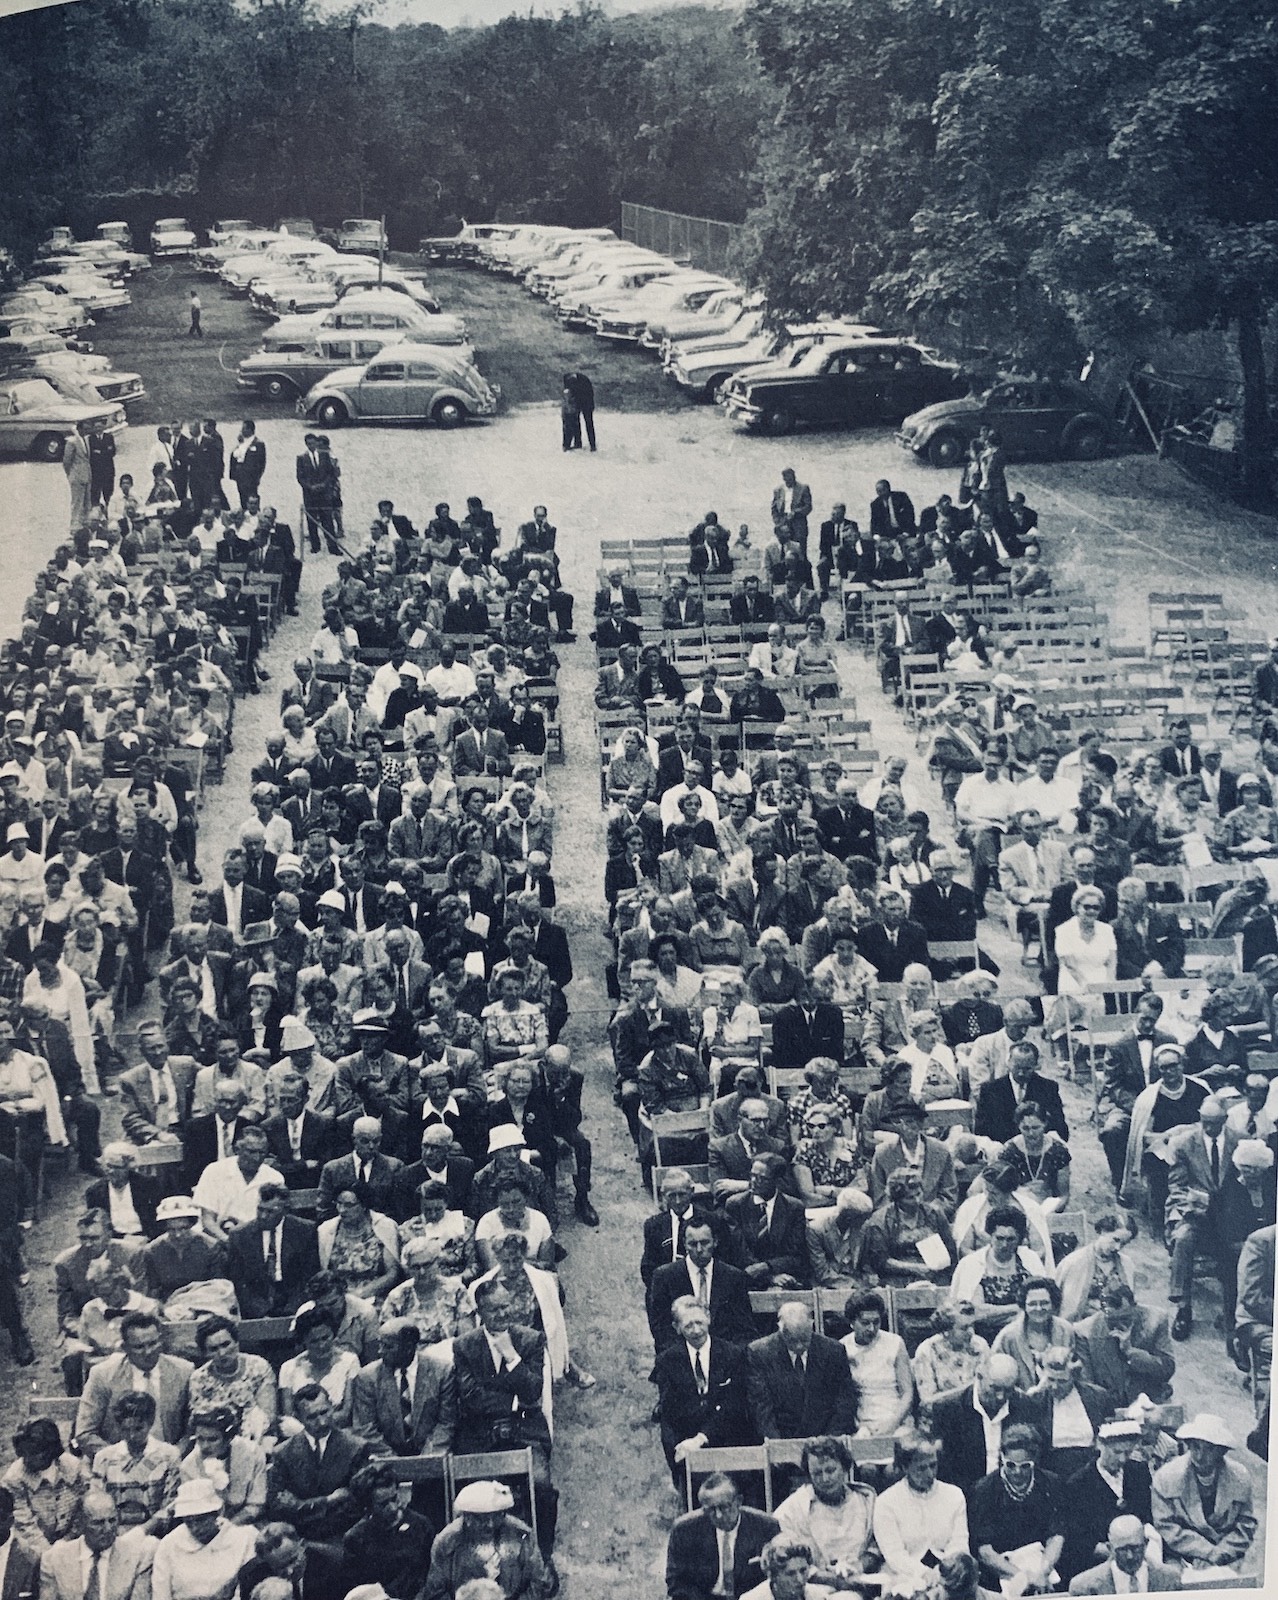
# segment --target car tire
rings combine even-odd
[[[794,414],[782,406],[765,411],[761,420],[761,431],[771,436],[777,437],[787,435],[793,431],[795,424]]]
[[[326,398],[321,401],[316,408],[315,417],[320,424],[327,427],[339,427],[349,420],[349,414],[344,402],[334,398]]]
[[[727,383],[731,374],[727,372],[719,372],[707,381],[701,396],[708,403],[712,404],[716,402],[720,388]]]
[[[438,402],[431,413],[433,420],[438,427],[447,429],[459,427],[465,422],[468,414],[466,408],[459,401],[446,399]]]
[[[31,454],[34,459],[49,462],[56,462],[61,460],[64,454],[65,440],[59,433],[44,433],[36,437],[31,449]]]
[[[935,435],[929,442],[926,448],[926,456],[931,465],[942,468],[954,467],[962,459],[965,452],[965,445],[960,435],[952,431],[944,431]]]
[[[279,376],[275,376],[267,379],[262,386],[264,394],[271,399],[280,400],[295,396],[298,392],[297,387],[287,379]]]
[[[1097,424],[1084,422],[1071,429],[1065,438],[1065,453],[1073,459],[1088,461],[1099,459],[1104,453],[1106,446],[1106,437],[1103,429]]]

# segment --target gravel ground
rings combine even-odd
[[[557,875],[576,968],[569,1038],[587,1075],[587,1119],[595,1142],[598,1233],[567,1222],[568,1320],[577,1358],[600,1377],[593,1391],[564,1393],[557,1406],[556,1478],[562,1486],[561,1545],[567,1592],[585,1598],[620,1592],[644,1600],[659,1595],[665,1536],[674,1508],[650,1415],[650,1351],[637,1273],[641,1222],[649,1209],[619,1116],[612,1107],[605,1035],[602,824],[598,804],[588,615],[581,614],[581,643],[561,651],[567,767],[549,769],[559,813]],[[725,522],[766,527],[768,500],[782,465],[792,461],[822,509],[841,497],[857,515],[885,471],[923,505],[943,487],[940,475],[903,457],[886,434],[824,435],[779,442],[744,438],[709,409],[640,413],[613,406],[598,415],[600,454],[561,454],[556,407],[520,406],[493,423],[442,435],[432,430],[351,429],[334,436],[347,486],[347,526],[358,532],[384,494],[418,521],[433,502],[480,492],[509,532],[541,500],[558,526],[566,581],[588,613],[600,538],[682,532],[712,504]],[[1103,598],[1117,632],[1137,638],[1146,622],[1146,593],[1183,570],[1186,585],[1223,586],[1260,633],[1271,629],[1274,594],[1269,525],[1220,508],[1158,463],[1135,457],[1094,467],[1040,466],[1013,474],[1038,507],[1059,568]],[[22,464],[0,468],[6,506],[0,557],[14,581],[0,591],[0,630],[13,629],[33,573],[65,529],[66,492],[58,469]],[[69,1236],[77,1185],[69,1180],[31,1243],[32,1317],[42,1361],[7,1385],[0,1401],[0,1427],[21,1414],[28,1383],[50,1393],[58,1387],[47,1263]],[[201,821],[205,871],[246,814],[247,772],[275,715],[270,692],[239,707],[235,753],[226,783],[208,797]],[[1220,1409],[1245,1432],[1249,1404],[1211,1326],[1212,1302],[1205,1300],[1193,1339],[1179,1350],[1178,1394],[1190,1409]],[[158,395],[171,380],[191,382],[191,414],[219,416],[230,435],[242,408],[214,384],[209,347],[191,352],[202,368],[182,379],[189,346],[181,345],[161,370],[135,350],[130,359]],[[878,749],[909,753],[939,819],[940,799],[898,717],[885,707],[867,663],[845,651],[846,684],[875,723]],[[255,406],[270,456],[264,491],[296,526],[297,493],[291,474],[298,426]],[[1103,1169],[1081,1093],[1064,1085],[1075,1133],[1075,1190],[1093,1210],[1106,1199]],[[318,594],[333,565],[324,557],[307,563],[301,618],[287,620],[270,651],[277,677],[318,624]],[[1141,1295],[1163,1303],[1167,1272],[1161,1247],[1143,1238],[1135,1248]],[[475,289],[493,297],[513,341],[532,310],[520,292],[478,278]],[[135,428],[121,441],[120,466],[145,465],[151,429]],[[991,920],[988,937],[1013,989],[1022,981],[1016,954]],[[545,360],[551,383],[561,359],[518,349],[508,358],[512,372]]]

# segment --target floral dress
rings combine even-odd
[[[340,1225],[334,1235],[328,1269],[339,1278],[347,1292],[368,1298],[367,1288],[387,1271],[383,1244],[370,1227],[354,1232]]]
[[[1000,1159],[1017,1174],[1018,1186],[1030,1188],[1040,1200],[1057,1197],[1059,1173],[1069,1168],[1071,1161],[1069,1149],[1057,1134],[1049,1132],[1045,1135],[1044,1145],[1038,1157],[1029,1157],[1022,1136],[1017,1135],[1002,1148]]]
[[[440,1276],[431,1295],[427,1298],[422,1297],[415,1282],[410,1280],[394,1288],[383,1303],[382,1322],[399,1317],[406,1318],[418,1328],[422,1345],[430,1345],[454,1338],[470,1326],[470,1320],[465,1311],[466,1289],[459,1276]]]
[[[823,1150],[815,1140],[806,1138],[799,1141],[793,1160],[794,1164],[807,1166],[815,1186],[841,1188],[851,1184],[859,1168],[859,1164],[854,1146],[848,1141],[838,1139],[829,1151]]]
[[[189,1382],[189,1408],[191,1413],[224,1406],[233,1408],[241,1419],[241,1432],[250,1438],[260,1437],[274,1420],[277,1411],[276,1382],[273,1370],[265,1358],[251,1354],[240,1354],[235,1376],[224,1377],[214,1371],[211,1365],[200,1366],[192,1373]],[[256,1425],[261,1417],[265,1424]]]

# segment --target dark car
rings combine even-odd
[[[749,429],[776,435],[789,433],[798,424],[872,425],[896,422],[918,408],[961,391],[956,369],[920,346],[905,340],[863,338],[830,341],[813,347],[794,365],[763,364],[733,378],[723,387],[727,414]]]
[[[999,382],[987,391],[930,405],[907,417],[896,438],[902,447],[940,467],[953,466],[965,458],[971,441],[983,426],[998,431],[1007,457],[1030,459],[1058,456],[1089,460],[1099,458],[1115,439],[1114,429],[1082,384],[1069,380],[1010,378]]]

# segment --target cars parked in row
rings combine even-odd
[[[53,333],[0,337],[0,371],[6,378],[25,376],[46,378],[60,393],[92,403],[98,401],[130,406],[145,399],[146,392],[141,376],[135,373],[114,371],[107,357],[75,351]]]

